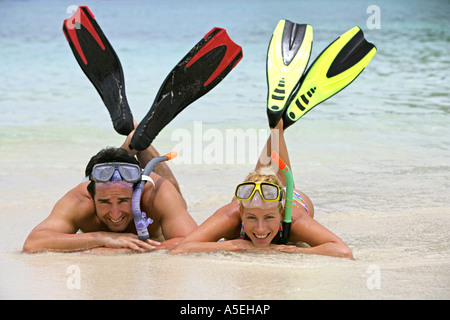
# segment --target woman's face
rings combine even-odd
[[[277,206],[274,208],[265,209],[259,208],[243,208],[241,212],[241,216],[244,227],[245,232],[251,240],[255,246],[261,247],[270,245],[271,242],[276,235],[277,235],[282,217]]]

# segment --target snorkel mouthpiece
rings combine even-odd
[[[141,211],[140,205],[142,192],[144,188],[146,181],[149,180],[153,182],[149,176],[156,165],[161,162],[170,160],[177,156],[177,152],[172,152],[166,155],[152,159],[145,167],[142,176],[142,180],[136,187],[133,193],[132,200],[132,210],[135,224],[138,236],[140,240],[144,240],[149,239],[149,234],[147,228],[154,220],[147,218],[146,213]]]
[[[144,240],[149,238],[149,234],[147,228],[153,221],[151,218],[147,218],[146,213],[141,211],[140,207],[140,203],[142,192],[146,181],[141,181],[135,189],[133,193],[132,200],[132,209],[134,221],[137,232],[139,239]]]

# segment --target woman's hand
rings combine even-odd
[[[297,247],[293,245],[283,245],[271,244],[267,246],[262,247],[256,246],[250,241],[241,239],[234,239],[236,240],[232,240],[226,241],[231,243],[234,247],[236,252],[237,251],[251,250],[264,251],[268,251],[270,250],[286,252],[296,252]]]

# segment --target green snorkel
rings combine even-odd
[[[293,202],[293,177],[290,169],[283,161],[279,156],[277,152],[273,151],[271,156],[273,161],[278,165],[279,169],[283,172],[286,182],[286,197],[284,209],[285,209],[284,218],[282,225],[282,234],[278,244],[286,244],[289,240],[291,224],[291,218]]]

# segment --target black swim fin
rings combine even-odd
[[[294,123],[314,107],[339,92],[351,83],[364,69],[371,60],[377,51],[376,47],[365,39],[362,30],[358,27],[354,27],[341,36],[327,47],[317,58],[307,71],[300,81],[300,85],[293,94],[290,102],[283,115],[283,125],[285,129]]]
[[[131,141],[130,148],[137,150],[144,150],[150,145],[160,131],[185,108],[194,101],[204,95],[218,84],[237,64],[243,56],[242,52],[242,48],[231,40],[224,29],[218,28],[214,28],[209,32],[194,47],[175,67],[169,74],[163,83],[150,110],[138,126]]]
[[[108,110],[115,130],[120,134],[127,135],[134,129],[132,114],[128,104],[125,92],[125,81],[123,72],[120,61],[117,55],[96,21],[92,12],[85,6],[80,6],[72,16],[64,21],[63,27],[63,31],[75,57],[83,71],[95,87]]]

